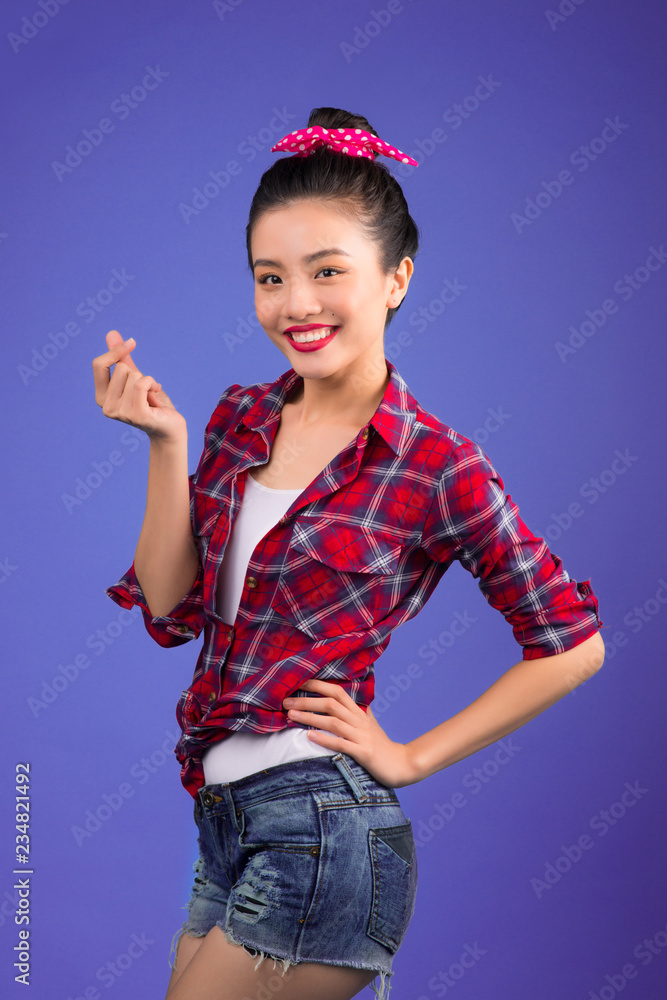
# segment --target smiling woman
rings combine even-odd
[[[264,172],[250,209],[245,242],[259,323],[290,366],[276,381],[226,387],[206,427],[204,449],[195,472],[188,477],[186,423],[155,379],[138,371],[130,356],[136,344],[111,331],[107,352],[93,361],[97,401],[106,415],[145,430],[151,441],[146,513],[133,564],[108,594],[123,607],[140,606],[148,633],[164,647],[205,636],[191,685],[183,691],[176,711],[182,734],[176,746],[183,784],[193,798],[200,849],[186,923],[174,935],[176,954],[168,990],[170,1000],[232,1000],[280,988],[282,1000],[344,1000],[371,983],[380,1000],[388,997],[393,962],[413,915],[417,882],[416,841],[394,789],[419,781],[514,731],[596,672],[604,660],[597,600],[588,580],[578,583],[525,523],[482,447],[421,407],[384,351],[384,332],[409,291],[419,235],[398,182],[376,156],[415,162],[380,138],[365,118],[338,109],[317,108],[304,128],[287,134],[273,149],[290,153]],[[404,745],[391,739],[373,715],[374,665],[398,626],[418,614],[454,560],[474,575],[487,602],[504,616],[522,650],[522,658],[466,709]]]

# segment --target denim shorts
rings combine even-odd
[[[283,976],[290,965],[305,962],[325,963],[377,971],[381,985],[370,984],[377,997],[385,1000],[389,993],[393,958],[403,940],[414,910],[417,882],[416,849],[410,820],[405,816],[393,788],[381,784],[348,754],[340,753],[282,763],[229,783],[205,785],[198,791],[194,806],[199,850],[187,920],[174,936],[173,952],[182,933],[203,937],[217,924],[230,942],[241,945],[261,963],[266,956],[283,965]]]

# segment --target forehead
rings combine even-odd
[[[279,244],[287,249],[291,247],[303,251],[304,246],[311,251],[324,247],[337,246],[353,255],[372,253],[373,246],[364,231],[352,204],[311,199],[303,199],[283,207],[267,210],[257,221],[252,233],[253,252],[259,252],[260,246],[266,250],[266,243]]]

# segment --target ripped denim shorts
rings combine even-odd
[[[173,952],[182,933],[203,937],[217,924],[230,942],[241,945],[261,963],[267,956],[283,964],[283,976],[291,964],[317,962],[377,971],[381,985],[370,984],[379,1000],[385,1000],[389,992],[393,958],[403,940],[414,910],[417,882],[416,852],[411,823],[405,816],[393,788],[380,784],[350,755],[339,753],[287,762],[228,783],[204,785],[197,793],[194,808],[200,854],[194,867],[196,873],[186,921],[174,936]]]

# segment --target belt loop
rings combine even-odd
[[[342,752],[332,756],[332,760],[350,787],[357,801],[362,802],[368,800],[368,794],[364,790],[356,777],[352,771]]]
[[[230,786],[228,783],[222,786],[223,796],[226,802],[233,823],[236,829],[239,833],[243,833],[243,815],[241,810],[237,809]]]

